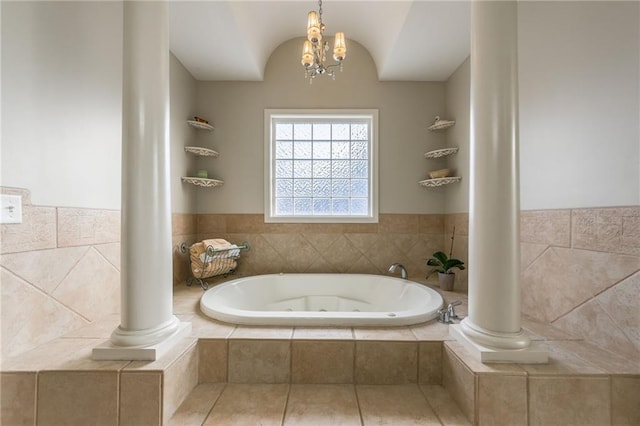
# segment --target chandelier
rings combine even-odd
[[[305,77],[310,79],[310,83],[318,75],[327,75],[335,79],[335,71],[337,67],[342,72],[342,62],[346,56],[346,46],[344,32],[336,32],[334,40],[333,58],[337,63],[329,65],[325,64],[326,54],[329,49],[329,43],[323,40],[323,34],[325,29],[325,25],[322,21],[322,0],[319,0],[319,12],[313,11],[308,12],[307,33],[307,40],[304,42],[301,62],[305,69]]]

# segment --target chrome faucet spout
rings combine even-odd
[[[397,268],[398,269],[400,270],[400,274],[402,279],[408,279],[408,276],[406,268],[401,264],[399,263],[394,263],[389,267],[388,272],[391,273],[395,273]]]

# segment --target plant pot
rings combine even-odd
[[[438,273],[439,283],[439,285],[442,290],[449,291],[453,291],[454,287],[455,277],[455,273]]]

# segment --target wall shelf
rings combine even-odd
[[[441,158],[457,153],[459,149],[460,148],[457,147],[453,148],[449,148],[441,149],[430,151],[424,154],[424,157],[428,159],[436,159]]]
[[[421,186],[425,187],[430,188],[440,187],[446,185],[459,182],[461,179],[461,177],[447,177],[443,178],[439,178],[423,180],[418,182]]]
[[[210,131],[214,130],[214,127],[207,123],[197,121],[193,120],[187,120],[187,123],[191,126],[198,129]]]
[[[183,182],[198,186],[205,187],[216,187],[221,186],[225,183],[223,181],[215,179],[202,178],[192,177],[181,177]]]
[[[187,146],[183,148],[185,151],[193,154],[198,156],[211,157],[218,157],[219,153],[216,151],[206,148],[199,147],[195,146]]]
[[[441,119],[439,116],[436,116],[432,125],[428,127],[429,132],[430,131],[435,131],[444,130],[455,125],[455,121]]]

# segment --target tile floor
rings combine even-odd
[[[234,425],[391,425],[470,425],[464,415],[442,387],[435,385],[367,385],[333,384],[246,384],[205,383],[197,386],[168,422],[169,426]]]

